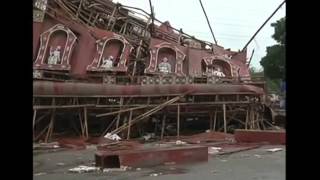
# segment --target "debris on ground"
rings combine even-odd
[[[150,139],[155,138],[155,133],[148,133],[145,135],[141,137],[146,141],[149,141]]]
[[[160,173],[153,173],[149,175],[151,176],[157,176],[162,175],[161,171]]]
[[[69,169],[69,172],[76,173],[83,173],[94,172],[100,170],[100,169],[99,167],[95,167],[89,166],[80,165],[80,166],[73,168]]]
[[[208,150],[208,154],[218,154],[222,148],[220,147],[209,147]]]
[[[111,172],[117,172],[126,171],[131,169],[131,167],[125,166],[120,166],[120,168],[104,168],[103,171],[104,173]]]
[[[103,137],[111,140],[115,140],[118,141],[122,139],[116,134],[107,133],[107,134]]]
[[[262,156],[257,154],[253,155],[258,158],[261,158]]]
[[[219,172],[215,170],[213,170],[212,169],[211,173],[215,174]]]
[[[165,162],[164,165],[172,165],[176,164],[176,162]]]
[[[42,172],[34,174],[34,176],[46,175],[48,173]]]
[[[68,138],[60,138],[58,141],[60,146],[66,148],[77,150],[87,149],[86,148],[86,143],[84,138],[72,137]]]
[[[129,150],[138,149],[143,145],[137,141],[132,141],[132,140],[130,141],[121,141],[106,143],[97,145],[96,149],[99,150],[118,151],[121,150]]]
[[[57,163],[58,166],[64,166],[66,164],[64,163]]]
[[[181,145],[186,144],[186,142],[179,140],[177,140],[176,143],[176,145]]]
[[[272,149],[267,149],[268,152],[273,152],[282,151],[284,149],[280,148],[270,148]]]
[[[33,149],[36,150],[40,150],[51,149],[55,149],[60,148],[59,143],[57,142],[52,142],[50,143],[45,143],[33,144]]]

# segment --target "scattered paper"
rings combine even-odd
[[[255,154],[254,156],[258,158],[261,158],[261,155]]]
[[[157,176],[162,175],[161,171],[160,173],[153,173],[149,175],[151,176]]]
[[[34,176],[38,176],[48,174],[44,172],[42,172],[34,174]]]
[[[215,154],[219,153],[219,151],[223,148],[219,147],[209,147],[208,150],[208,154]]]
[[[177,140],[176,143],[176,145],[179,145],[186,144],[186,142],[179,140]]]
[[[273,152],[282,151],[284,149],[280,148],[273,148],[271,149],[267,149],[268,152]]]
[[[118,172],[125,171],[131,169],[131,167],[125,166],[120,166],[120,168],[104,168],[103,171],[104,173],[111,172]]]
[[[96,167],[86,166],[80,165],[80,166],[73,168],[69,169],[69,172],[76,173],[84,173],[97,171],[101,168]]]

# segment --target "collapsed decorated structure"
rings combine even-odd
[[[141,9],[127,6],[107,0],[34,0],[33,34],[33,107],[34,111],[33,124],[35,141],[43,140],[48,142],[53,135],[65,135],[69,133],[86,137],[93,136],[103,136],[107,133],[117,134],[122,138],[138,137],[151,132],[157,137],[186,134],[209,129],[215,131],[232,132],[234,128],[249,129],[267,129],[272,125],[271,110],[264,104],[266,91],[263,79],[251,79],[249,70],[246,49],[239,51],[232,51],[216,44],[200,40],[172,27],[168,21],[164,22],[157,20],[154,16]]]

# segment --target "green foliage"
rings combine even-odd
[[[280,93],[280,84],[281,80],[279,79],[273,79],[267,78],[265,79],[266,81],[267,91],[271,93],[271,92],[274,93]],[[257,70],[253,67],[251,67],[250,70],[250,74],[252,78],[259,77],[263,77],[264,75],[264,71],[262,70],[259,71]]]
[[[279,20],[275,23],[272,23],[271,26],[275,28],[275,32],[272,37],[276,40],[278,44],[271,46],[267,47],[267,55],[261,59],[260,63],[264,69],[265,76],[271,80],[276,79],[285,79],[285,27],[285,17]]]

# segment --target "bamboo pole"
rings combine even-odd
[[[88,119],[87,114],[87,109],[88,108],[84,107],[84,120],[85,126],[84,124],[85,129],[85,133],[86,139],[89,137],[88,132],[88,121],[87,117]]]
[[[132,121],[132,125],[145,118],[156,112],[157,112],[162,109],[166,106],[173,103],[177,101],[182,97],[185,95],[186,94],[178,96],[174,98],[173,98],[170,100],[164,103],[159,105],[152,109],[148,111],[147,112],[140,115],[133,120]],[[125,124],[124,125],[115,130],[110,133],[112,134],[117,133],[129,127]]]
[[[163,138],[164,134],[165,122],[166,118],[166,114],[164,114],[163,117],[162,121],[161,134],[161,141]]]
[[[117,111],[107,113],[96,115],[96,117],[100,117],[107,116],[111,115],[125,112],[139,109],[147,108],[149,106],[147,105],[145,106],[136,107],[125,109],[124,109]]]
[[[213,124],[213,116],[212,112],[209,112],[209,127],[210,131],[211,131],[213,127],[212,128]]]
[[[245,128],[247,131],[248,126],[249,116],[249,106],[246,112],[246,117]]]
[[[129,120],[128,124],[129,124],[127,135],[127,140],[131,139],[130,138],[130,134],[131,126],[132,115],[133,111],[131,109],[129,116]]]
[[[109,125],[106,129],[102,134],[101,136],[104,136],[107,132],[113,125],[115,122],[117,118],[117,116],[116,116]]]
[[[34,110],[33,117],[33,138],[35,138],[35,133],[34,135],[35,131],[35,125],[36,121],[35,123],[37,111],[38,110]]]
[[[180,105],[178,105],[177,108],[177,139],[181,138],[180,137]]]
[[[224,133],[227,133],[227,128],[226,115],[226,106],[227,105],[223,104],[223,112],[224,126]]]
[[[84,137],[85,135],[84,134],[85,130],[84,132],[84,127],[82,117],[81,111],[79,111],[79,115],[78,113],[80,124],[81,132],[81,136]]]
[[[117,129],[118,129],[120,121],[120,118],[121,112],[119,112],[117,117],[116,128]],[[120,100],[120,110],[121,110],[123,103],[123,97],[121,97]]]
[[[214,121],[213,130],[215,133],[216,126],[217,116],[217,112],[215,108]]]
[[[53,108],[51,115],[50,121],[47,133],[45,140],[46,144],[47,143],[51,136],[51,132],[53,131],[54,118],[55,114],[55,110]]]

